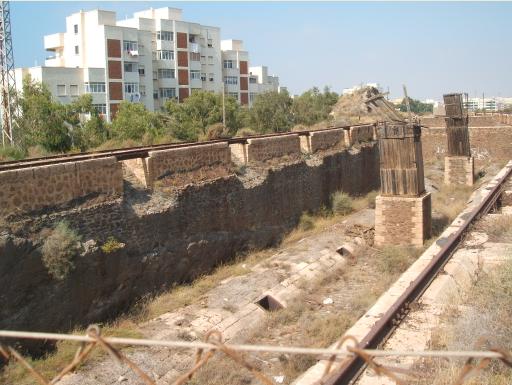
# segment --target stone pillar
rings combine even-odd
[[[397,123],[383,123],[377,128],[379,144],[381,190],[380,194],[376,199],[375,224],[375,242],[376,246],[391,245],[408,245],[421,247],[426,239],[431,236],[431,195],[425,191],[420,126],[411,124]]]
[[[474,160],[471,154],[470,147],[468,123],[468,117],[463,108],[462,99],[462,94],[447,94],[443,95],[446,111],[446,116],[445,120],[446,124],[448,154],[445,158],[445,171],[444,180],[446,184],[465,184],[470,186],[474,184]]]

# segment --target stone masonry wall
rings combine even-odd
[[[363,126],[358,126],[350,127],[349,134],[349,143],[346,144],[350,146],[357,143],[370,141],[374,139],[375,128],[374,125],[367,125]]]
[[[0,216],[38,210],[51,206],[61,205],[77,199],[92,195],[98,195],[104,198],[123,194],[123,180],[121,164],[113,157],[104,158],[49,165],[16,170],[2,171],[0,173]]]
[[[148,165],[148,175],[149,181],[148,185],[152,185],[157,180],[163,177],[178,173],[193,171],[208,166],[229,166],[231,162],[231,152],[226,141],[225,143],[202,144],[195,146],[162,150],[149,152]]]
[[[340,128],[342,129],[337,129],[317,131],[311,131],[310,138],[311,148],[311,152],[315,152],[319,150],[323,150],[334,147],[340,144],[344,145],[344,129]]]
[[[316,210],[327,204],[332,193],[341,189],[352,195],[364,194],[379,187],[379,161],[377,144],[371,143],[358,148],[321,155],[313,162],[304,160],[265,170],[255,168],[245,176],[234,175],[199,184],[191,184],[180,190],[163,191],[153,194],[146,191],[126,192],[124,198],[93,206],[49,211],[40,216],[28,216],[0,230],[0,329],[70,331],[74,326],[102,322],[124,310],[141,297],[156,293],[177,283],[183,283],[212,270],[218,264],[232,259],[244,251],[272,246],[279,242],[285,234],[297,225],[303,211]],[[78,232],[87,248],[82,254],[73,258],[74,268],[64,280],[58,282],[49,275],[41,260],[41,248],[48,231],[61,221],[65,221]],[[111,236],[126,245],[122,249],[106,254],[99,247]]]
[[[495,126],[500,124],[500,119],[498,115],[488,115],[484,116],[469,116],[469,127],[490,127]],[[437,116],[433,117],[421,117],[421,124],[430,128],[446,127],[445,118],[444,116]],[[502,122],[506,124],[508,123]]]
[[[512,127],[504,126],[499,127],[483,127],[479,128],[469,127],[471,152],[475,160],[475,166],[477,169],[490,162],[501,162],[510,160],[512,156],[511,147],[512,149]],[[425,161],[429,161],[437,159],[441,160],[447,155],[447,140],[444,128],[422,128],[422,139],[423,157]]]
[[[293,134],[291,135],[275,136],[259,138],[252,138],[247,140],[248,143],[247,148],[247,154],[248,162],[257,161],[263,161],[288,155],[301,155],[301,149],[300,140],[298,135]]]

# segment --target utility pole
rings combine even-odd
[[[0,101],[0,107],[2,111],[1,117],[2,145],[14,144],[14,137],[13,128],[18,111],[17,101],[17,97],[12,40],[11,31],[10,12],[9,1],[0,1]]]
[[[222,89],[222,118],[224,129],[226,128],[226,120],[225,103],[225,85],[226,84],[222,83],[223,84]]]

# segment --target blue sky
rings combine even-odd
[[[252,65],[267,65],[270,72],[280,76],[281,84],[288,87],[292,93],[299,93],[311,87],[328,85],[338,92],[343,88],[364,82],[377,82],[390,91],[392,97],[401,97],[402,84],[406,84],[411,97],[441,99],[443,93],[461,91],[474,95],[512,96],[512,3],[468,2],[431,2],[408,3],[404,2],[192,2],[148,2],[140,1],[124,2],[11,2],[11,18],[16,66],[43,65],[46,54],[43,48],[43,35],[65,31],[65,16],[73,12],[98,8],[116,11],[120,20],[131,16],[134,11],[152,7],[156,8],[166,6],[182,8],[184,20],[221,27],[222,39],[232,38],[243,39]]]

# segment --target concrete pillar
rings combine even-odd
[[[431,234],[431,195],[425,191],[421,142],[421,127],[417,125],[398,123],[384,123],[378,126],[381,190],[380,194],[376,199],[375,224],[375,241],[376,246],[393,245],[407,245],[421,247]]]
[[[445,169],[444,180],[446,184],[457,184],[474,185],[474,160],[471,154],[470,147],[468,123],[468,117],[463,108],[462,99],[462,94],[447,94],[443,96],[446,109],[446,119],[445,117],[448,149],[445,159]]]

